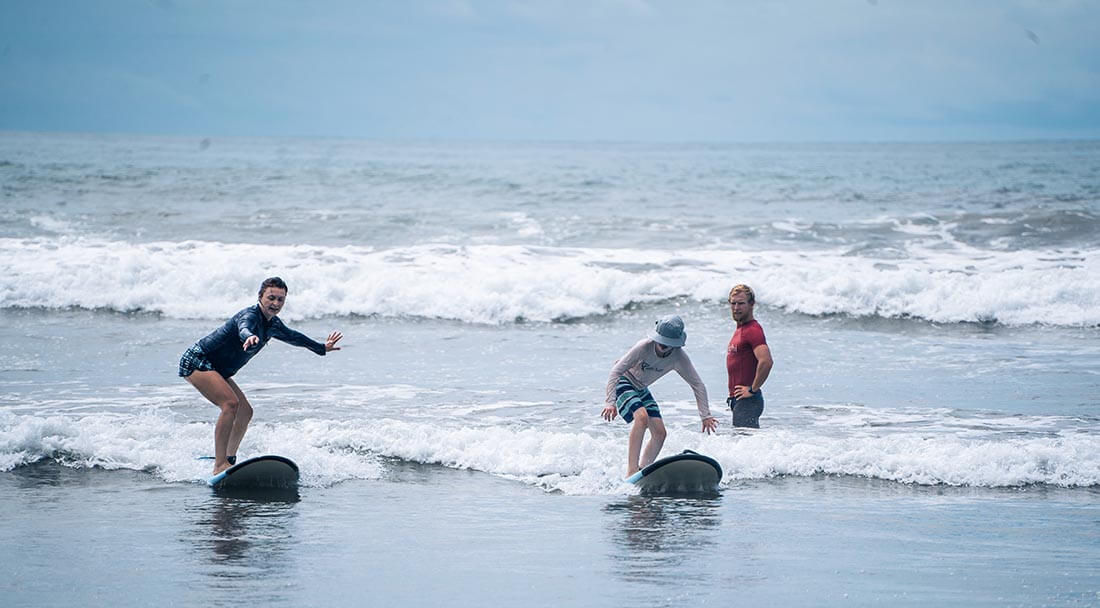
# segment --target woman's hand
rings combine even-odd
[[[341,348],[334,345],[342,339],[342,334],[338,331],[333,331],[328,337],[325,343],[326,352],[330,352],[336,350],[340,350]]]
[[[707,418],[702,421],[702,431],[708,434],[710,434],[716,431],[718,424],[718,419],[712,416]]]
[[[258,344],[260,340],[257,335],[251,335],[244,341],[243,346],[243,350],[248,350]]]

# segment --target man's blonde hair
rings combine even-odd
[[[737,284],[730,290],[728,298],[730,301],[735,294],[747,294],[748,303],[751,305],[755,304],[755,295],[752,289],[748,286],[744,284]]]

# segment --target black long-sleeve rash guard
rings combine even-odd
[[[200,340],[197,344],[217,371],[225,378],[231,377],[264,347],[270,339],[274,338],[292,345],[306,348],[321,356],[326,354],[325,345],[313,340],[301,333],[287,328],[277,316],[265,320],[258,303],[237,313],[222,326]],[[243,349],[243,342],[253,335],[259,337],[259,343],[248,350]]]

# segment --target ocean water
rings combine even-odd
[[[1100,591],[1100,142],[754,145],[387,142],[329,139],[221,139],[3,133],[0,137],[0,498],[0,601],[5,605],[148,605],[170,597],[180,604],[357,605],[702,605],[707,604],[1096,605]],[[291,287],[282,319],[316,338],[342,330],[345,348],[324,357],[274,342],[235,377],[257,410],[241,454],[279,453],[302,466],[302,487],[292,496],[221,495],[205,487],[216,410],[175,374],[180,353],[254,298],[261,279],[281,275]],[[652,386],[670,431],[664,455],[690,448],[717,458],[726,472],[718,498],[640,497],[624,482],[627,426],[599,418],[608,368],[662,314],[685,318],[690,353],[722,423],[716,436],[702,436],[690,389],[673,374]],[[739,281],[752,285],[775,361],[760,430],[732,430],[725,408],[725,346],[734,328],[723,298]]]

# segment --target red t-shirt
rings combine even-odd
[[[758,346],[766,343],[764,332],[761,325],[755,319],[737,327],[728,345],[726,362],[728,377],[729,394],[733,397],[733,388],[738,385],[751,386],[756,374],[758,360],[753,351]]]

